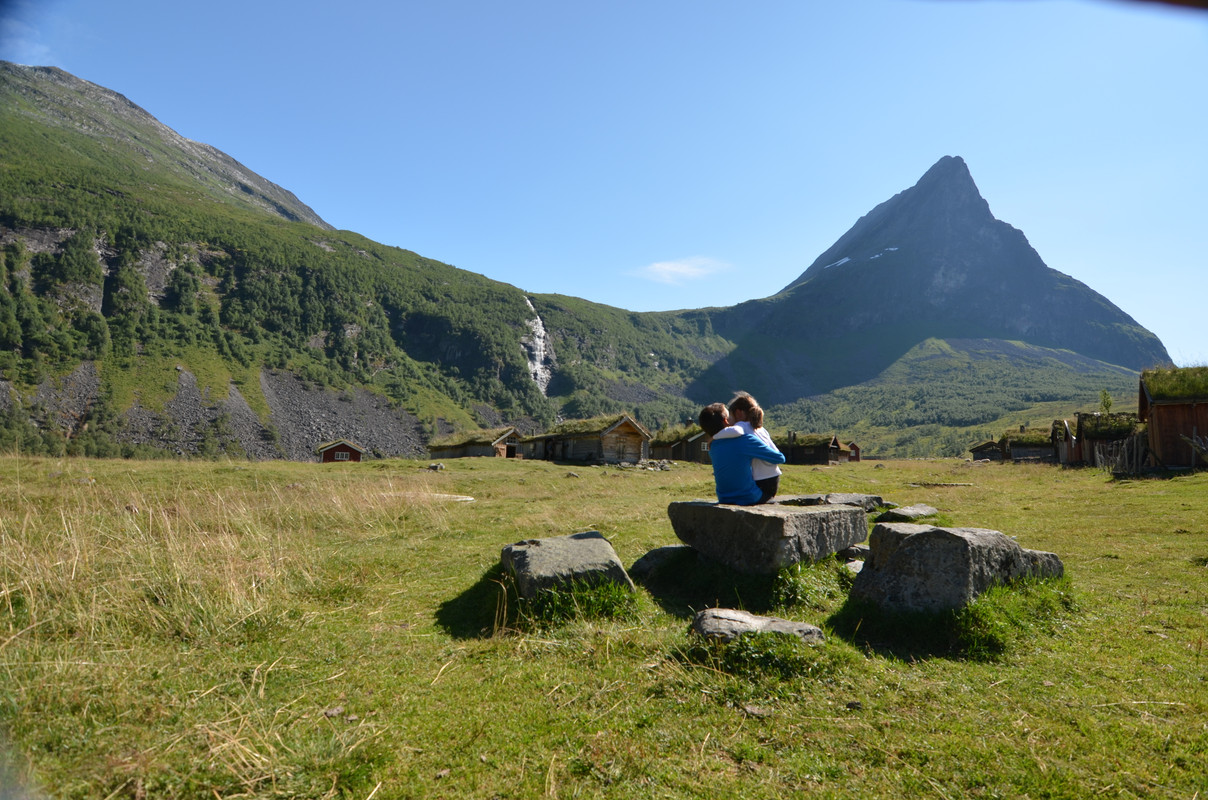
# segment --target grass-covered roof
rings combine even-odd
[[[612,414],[583,419],[567,420],[554,426],[544,433],[529,438],[536,439],[554,436],[567,436],[586,435],[602,433],[627,419],[642,433],[649,437],[650,433],[628,414]]]
[[[702,429],[696,424],[683,424],[660,429],[654,436],[651,442],[652,446],[668,446],[701,433]]]
[[[796,433],[791,440],[781,439],[786,445],[801,447],[829,447],[835,440],[835,434],[830,434]]]
[[[1102,439],[1118,439],[1128,437],[1135,432],[1139,424],[1137,415],[1130,412],[1123,413],[1105,413],[1081,414],[1078,418],[1079,422],[1076,434],[1085,438]]]
[[[502,428],[471,430],[459,432],[435,439],[429,443],[429,447],[454,447],[478,445],[490,445],[508,433],[514,430],[511,426]]]
[[[1001,438],[999,442],[1008,442],[1013,445],[1026,447],[1031,446],[1042,446],[1051,444],[1051,429],[1032,428],[1022,431],[1015,430],[1006,432]]]
[[[1176,367],[1147,370],[1141,373],[1141,381],[1152,402],[1175,402],[1208,399],[1208,366],[1176,368]]]

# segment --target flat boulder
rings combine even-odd
[[[745,574],[770,575],[796,563],[817,561],[867,539],[867,518],[863,508],[843,505],[809,505],[767,504],[751,506],[725,505],[699,500],[670,503],[668,513],[674,531],[679,539],[710,559]]]
[[[1024,549],[1008,536],[994,530],[973,528],[944,528],[912,523],[877,523],[870,536],[870,552],[851,589],[851,596],[870,601],[884,608],[899,611],[937,612],[963,607],[990,587],[1024,577],[1055,578],[1063,575],[1063,564],[1056,554]]]
[[[527,540],[506,546],[502,549],[501,560],[504,567],[514,576],[518,592],[522,597],[531,598],[541,591],[581,582],[593,585],[609,582],[623,585],[635,592],[635,587],[609,541],[597,531],[588,531],[559,537]]]
[[[692,630],[703,638],[724,642],[732,641],[744,633],[754,632],[769,633],[782,633],[795,636],[808,643],[819,643],[825,639],[822,629],[807,623],[790,621],[781,618],[761,616],[734,609],[711,608],[697,613],[693,619]]]
[[[924,517],[933,516],[939,513],[935,507],[923,504],[907,506],[889,509],[883,512],[875,518],[873,522],[913,522]]]

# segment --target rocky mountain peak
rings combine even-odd
[[[925,173],[916,184],[878,205],[862,217],[800,276],[785,289],[791,289],[836,266],[862,262],[900,251],[912,243],[925,240],[931,248],[965,241],[997,223],[980,193],[964,160],[958,156],[944,156]]]

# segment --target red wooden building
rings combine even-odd
[[[356,444],[344,439],[340,439],[319,445],[316,449],[322,463],[337,463],[360,462],[367,451],[363,448]]]

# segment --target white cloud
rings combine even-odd
[[[677,286],[703,279],[715,274],[729,270],[731,265],[714,259],[697,256],[673,261],[655,262],[630,274],[655,282]]]

